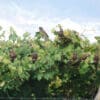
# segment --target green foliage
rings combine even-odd
[[[9,97],[34,97],[32,98],[38,97],[38,98],[42,97],[46,97],[50,98],[54,97],[58,98],[61,97],[65,97],[70,98],[75,97],[80,100],[79,98],[89,98],[87,99],[94,97],[97,90],[99,84],[100,84],[99,80],[100,72],[100,63],[99,58],[100,56],[98,55],[100,50],[99,47],[99,43],[94,44],[90,44],[89,40],[86,39],[88,38],[83,38],[78,35],[80,34],[73,30],[63,30],[63,34],[60,38],[59,32],[53,31],[55,35],[55,39],[52,41],[48,39],[48,41],[44,41],[41,39],[42,35],[38,32],[37,32],[34,38],[31,38],[29,33],[28,32],[24,33],[23,38],[19,37],[12,27],[11,29],[10,27],[10,32],[9,39],[5,41],[1,37],[4,35],[0,35],[0,96],[6,96],[9,100]]]
[[[14,29],[12,27],[10,28],[10,32],[11,34],[9,36],[9,40],[12,40],[14,43],[16,41],[18,36],[17,35]]]

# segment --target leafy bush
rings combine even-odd
[[[55,34],[55,38],[54,40],[50,40],[47,34],[43,29],[36,33],[35,37],[31,38],[30,34],[28,32],[24,33],[23,37],[22,38],[18,36],[13,28],[10,28],[10,32],[9,39],[7,40],[3,39],[5,38],[4,31],[0,36],[0,97],[6,97],[10,100],[10,97],[19,97],[40,98],[44,97],[51,98],[55,97],[58,98],[74,98],[74,97],[78,99],[83,98],[93,98],[95,95],[99,85],[100,65],[99,61],[100,53],[99,42],[98,38],[98,43],[91,44],[87,38],[83,37],[81,37],[79,33],[73,30],[63,30],[61,26],[59,24],[58,28],[59,26],[60,31],[53,30],[54,36]]]

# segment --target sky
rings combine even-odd
[[[67,28],[76,30],[77,31],[81,34],[83,34],[89,38],[91,42],[95,41],[94,38],[94,36],[100,36],[100,10],[99,12],[100,6],[100,0],[0,0],[0,25],[4,27],[4,29],[9,29],[10,26],[13,26],[17,32],[18,35],[22,35],[25,31],[27,31],[34,35],[37,30],[38,32],[38,27],[41,26],[47,31],[51,39],[52,37],[53,39],[53,34],[51,33],[51,29],[56,27],[59,24],[61,24],[64,29],[68,29]]]

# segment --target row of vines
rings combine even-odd
[[[11,27],[10,29],[10,33],[8,37],[9,38],[5,40],[6,35],[4,33],[1,28],[0,35],[0,97],[5,97],[9,100],[12,98],[10,97],[19,98],[71,98],[77,98],[77,100],[81,100],[81,98],[88,98],[86,99],[94,98],[98,89],[100,82],[100,59],[99,61],[100,55],[100,45],[99,41],[100,41],[99,37],[96,37],[97,41],[96,43],[90,43],[88,39],[86,37],[82,36],[77,32],[76,31],[67,29],[68,30],[63,30],[61,26],[59,25],[58,24],[59,30],[60,31],[56,31],[54,28],[52,31],[53,35],[54,33],[55,39],[53,40],[49,39],[49,37],[42,27],[39,27],[39,30],[32,39],[31,34],[27,33],[29,32],[24,33],[22,37],[18,36],[15,30]]]

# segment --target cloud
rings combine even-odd
[[[13,26],[17,31],[18,35],[22,35],[22,33],[24,33],[26,31],[30,32],[33,36],[35,32],[38,31],[38,27],[40,26],[44,27],[44,28],[48,33],[51,39],[52,37],[53,39],[53,34],[51,33],[51,29],[55,27],[56,27],[57,24],[61,24],[65,30],[66,29],[68,28],[71,29],[78,31],[81,34],[83,34],[89,38],[91,42],[94,42],[95,41],[94,36],[100,36],[100,22],[91,22],[93,21],[89,22],[79,23],[74,21],[69,18],[65,18],[63,19],[59,17],[50,18],[41,14],[41,18],[39,14],[38,16],[38,12],[30,13],[32,12],[25,10],[27,9],[23,9],[19,6],[13,2],[12,1],[10,8],[9,7],[11,14],[11,18],[7,17],[5,18],[2,14],[0,17],[0,25],[4,27],[6,29],[8,29],[8,27]],[[6,11],[6,17],[7,15],[7,9]]]

